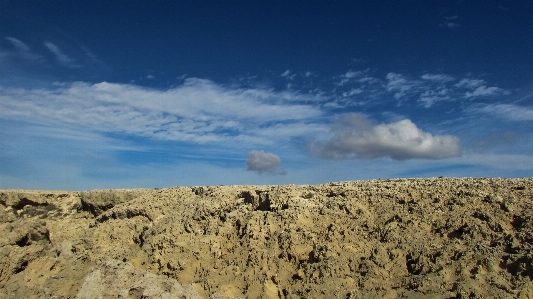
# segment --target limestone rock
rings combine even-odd
[[[342,182],[319,185],[178,187],[162,189],[104,190],[80,192],[0,190],[0,298],[312,298],[531,298],[533,273],[533,179],[468,179],[436,178],[432,179],[406,179]]]

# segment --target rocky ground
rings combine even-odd
[[[181,187],[165,189],[109,190],[77,192],[0,190],[0,298],[533,298],[533,179],[464,179],[434,178],[343,182],[320,185]]]

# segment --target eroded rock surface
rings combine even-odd
[[[533,298],[533,179],[460,179],[434,178],[344,182],[319,185],[183,187],[155,190],[105,190],[82,192],[0,190],[0,298],[344,298]]]

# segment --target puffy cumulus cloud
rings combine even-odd
[[[246,162],[248,171],[254,171],[260,174],[266,173],[267,174],[286,174],[285,171],[280,170],[281,163],[281,159],[276,155],[272,153],[266,152],[262,150],[252,150],[249,154]]]
[[[151,89],[129,84],[106,83],[90,84],[80,82],[71,84],[61,84],[51,89],[30,89],[0,88],[0,119],[9,119],[56,126],[69,125],[77,125],[93,131],[124,133],[150,137],[166,140],[198,142],[248,142],[254,144],[262,144],[281,139],[314,134],[321,128],[317,124],[322,115],[321,111],[313,105],[299,103],[316,101],[316,96],[287,92],[276,92],[271,90],[256,88],[233,88],[225,87],[208,80],[191,78],[186,80],[184,84],[175,88],[166,90]],[[277,136],[266,136],[269,130],[275,128]]]
[[[461,156],[461,146],[458,138],[450,135],[435,136],[419,129],[411,120],[407,119],[388,124],[373,125],[367,117],[361,114],[345,114],[332,127],[334,136],[321,146],[311,142],[310,147],[311,152],[327,159],[342,159],[349,158],[370,159],[382,157],[389,157],[395,160],[420,159],[442,159]]]

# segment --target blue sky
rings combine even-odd
[[[309,184],[351,180],[408,177],[533,177],[533,3],[526,1],[117,1],[1,1],[0,6],[0,188],[85,190],[100,188],[169,187],[179,185],[277,184]]]

